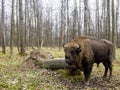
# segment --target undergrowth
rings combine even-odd
[[[9,49],[7,49],[7,54],[2,54],[0,51],[0,90],[67,90],[67,87],[59,82],[62,82],[59,79],[61,78],[70,81],[70,83],[78,83],[84,80],[84,77],[82,73],[79,74],[81,75],[69,76],[69,75],[67,70],[60,70],[54,71],[58,74],[60,74],[60,76],[61,77],[53,76],[57,74],[49,74],[48,71],[43,72],[41,73],[42,70],[22,70],[24,71],[19,70],[19,66],[29,55],[31,50],[28,50],[27,52],[28,56],[20,56],[16,51],[18,50],[14,49],[14,53],[12,58],[10,58],[9,51]],[[119,64],[120,66],[120,49],[117,49],[116,54],[117,59],[113,64],[113,75],[116,76],[120,81],[120,75],[119,73],[120,69]],[[54,55],[55,58],[64,58],[64,53],[63,49],[60,50],[57,48],[52,49],[48,48],[49,49],[44,48],[40,50],[42,50],[50,52]],[[101,64],[99,68],[95,67],[97,66],[95,64],[92,71],[92,75],[103,75],[104,71],[104,68]]]

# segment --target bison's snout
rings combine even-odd
[[[67,59],[71,59],[70,58],[69,56],[65,56],[66,61]]]
[[[68,63],[70,61],[67,59],[65,59],[65,62]]]
[[[67,59],[67,60],[64,61],[69,65],[73,65],[73,61],[72,63],[71,61]]]
[[[66,56],[65,57],[65,62],[69,65],[73,65],[73,62],[70,57]]]
[[[69,56],[65,56],[65,61],[68,65],[70,58]]]

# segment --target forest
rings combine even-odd
[[[120,0],[0,0],[0,90],[82,90],[80,89],[90,90],[95,89],[93,90],[104,89],[106,90],[110,89],[119,90],[120,86],[120,66],[119,68],[120,62]],[[102,76],[104,72],[104,68],[101,63],[98,69],[95,64],[92,71],[92,75],[90,81],[90,85],[84,88],[84,85],[82,84],[83,78],[83,74],[79,70],[79,75],[71,76],[68,75],[68,71],[66,69],[52,70],[40,68],[36,67],[36,62],[31,60],[32,55],[34,55],[36,60],[41,59],[43,60],[43,55],[45,60],[48,59],[56,60],[56,58],[64,58],[65,54],[63,48],[64,44],[68,43],[72,41],[76,38],[82,36],[89,36],[98,39],[105,39],[111,41],[113,44],[115,60],[113,62],[113,76],[110,81],[102,79]],[[38,56],[34,53],[39,53]],[[32,64],[35,63],[35,65]]]

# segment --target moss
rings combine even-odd
[[[72,82],[80,82],[84,80],[84,78],[80,71],[78,71],[77,70],[76,75],[72,76],[69,74],[67,70],[57,70],[57,71],[60,75],[61,73],[63,78],[71,81]]]
[[[2,82],[0,82],[0,89],[7,88],[8,88],[8,85],[6,83]]]

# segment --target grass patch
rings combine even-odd
[[[41,50],[45,51],[50,52],[53,54],[54,58],[64,58],[64,50],[62,49],[59,50],[59,48],[42,48]]]
[[[74,83],[75,82],[80,82],[84,80],[84,78],[81,72],[79,70],[76,75],[72,76],[68,74],[70,73],[66,70],[57,70],[57,73],[62,74],[62,78],[64,78],[68,80],[69,80]],[[78,72],[79,72],[79,73],[78,74]]]
[[[117,49],[116,50],[116,58],[120,60],[120,48],[119,48]]]

